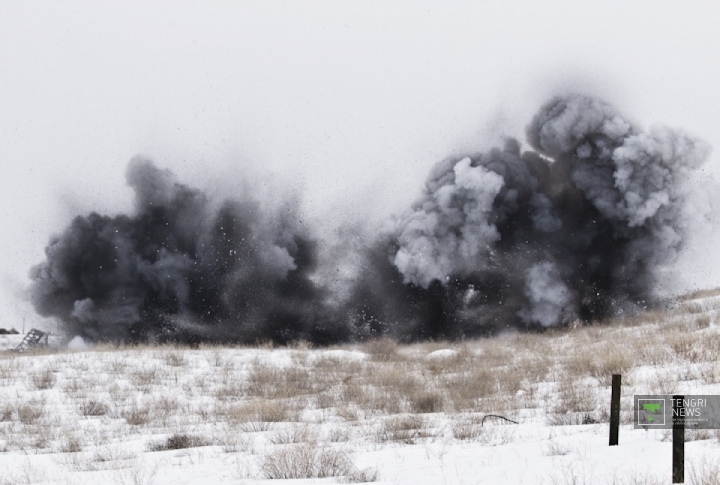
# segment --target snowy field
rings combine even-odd
[[[652,484],[671,483],[671,432],[632,430],[632,398],[634,394],[720,394],[720,295],[716,293],[680,301],[674,308],[600,326],[580,327],[537,334],[510,333],[496,338],[460,343],[439,342],[402,346],[388,339],[329,349],[312,349],[302,343],[291,348],[249,348],[97,347],[79,350],[57,349],[22,355],[9,352],[0,353],[0,484],[256,484],[274,480],[279,483],[496,484]],[[686,436],[686,484],[720,484],[720,431],[687,431]],[[620,446],[608,447],[611,373],[623,373]],[[7,349],[23,336],[6,336],[1,343]],[[518,423],[490,417],[486,414],[498,414]]]

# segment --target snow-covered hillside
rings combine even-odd
[[[632,398],[634,394],[720,394],[720,295],[684,299],[671,309],[602,325],[551,331],[541,334],[508,333],[497,338],[460,343],[431,343],[403,346],[387,339],[332,349],[311,349],[301,343],[292,348],[250,348],[96,347],[82,351],[56,350],[20,355],[9,352],[0,353],[0,484],[32,483],[85,484],[255,484],[278,478],[283,483],[369,482],[400,484],[642,484],[671,483],[671,445],[668,431],[632,430]],[[687,431],[687,483],[705,484],[720,483],[720,431]],[[620,446],[608,447],[611,374],[623,374]],[[482,418],[489,414],[500,415],[519,424],[493,417]]]

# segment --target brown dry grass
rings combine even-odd
[[[301,343],[282,350],[265,345],[248,348],[204,346],[198,350],[167,346],[99,346],[86,353],[73,352],[1,357],[0,362],[0,385],[15,390],[0,395],[0,429],[8,438],[0,443],[1,450],[76,450],[99,446],[131,436],[219,436],[214,442],[229,451],[253,449],[252,441],[237,438],[247,433],[260,433],[264,442],[284,446],[317,442],[320,438],[339,443],[360,435],[373,443],[428,441],[443,433],[452,439],[496,443],[512,440],[512,426],[479,427],[478,419],[489,413],[520,419],[529,413],[554,425],[585,424],[607,420],[610,378],[615,373],[623,374],[622,422],[632,422],[631,394],[670,394],[703,386],[716,386],[720,379],[720,341],[716,314],[720,306],[712,301],[685,301],[668,311],[653,311],[600,324],[532,333],[517,333],[462,343],[430,342],[406,346],[386,337],[339,349],[365,352],[366,359],[347,358]],[[75,426],[91,419],[108,424],[103,428]],[[55,409],[71,417],[70,424],[61,423]],[[274,352],[286,353],[282,360],[265,358]],[[320,431],[324,424],[335,427],[333,433]],[[444,423],[444,430],[430,428],[434,422]],[[60,430],[73,426],[71,431],[53,432],[54,423]],[[429,355],[444,348],[453,352]],[[17,386],[23,372],[29,378]]]

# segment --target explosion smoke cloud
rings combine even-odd
[[[202,193],[177,182],[172,172],[157,169],[149,160],[135,158],[127,169],[127,182],[135,190],[135,215],[111,217],[94,214],[76,217],[64,233],[52,240],[46,250],[47,261],[31,270],[33,304],[40,314],[60,317],[70,333],[103,340],[251,340],[269,338],[281,342],[302,338],[323,342],[327,333],[310,303],[321,298],[321,291],[308,279],[315,266],[314,243],[300,226],[294,209],[290,205],[274,215],[264,214],[257,204],[250,201],[228,200],[215,209]]]
[[[520,142],[509,138],[502,149],[444,160],[432,169],[422,196],[412,208],[394,220],[393,228],[364,247],[354,247],[353,261],[359,261],[348,292],[337,292],[331,280],[317,279],[318,265],[339,264],[331,259],[319,261],[317,240],[296,222],[299,215],[288,206],[271,214],[262,204],[243,199],[227,201],[215,209],[201,192],[178,183],[170,172],[158,170],[147,160],[137,159],[130,163],[126,179],[135,192],[136,207],[133,216],[78,216],[64,233],[50,241],[46,261],[32,270],[32,298],[38,313],[59,317],[72,333],[95,339],[148,339],[250,341],[267,338],[282,342],[302,338],[324,343],[387,333],[402,339],[457,338],[490,333],[504,327],[546,327],[576,320],[593,320],[653,302],[657,267],[674,259],[686,239],[689,224],[684,207],[690,197],[689,177],[709,156],[707,144],[669,128],[655,128],[645,133],[621,116],[613,106],[583,95],[555,98],[542,107],[526,129],[532,151],[522,152]]]

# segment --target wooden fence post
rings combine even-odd
[[[620,411],[621,383],[621,374],[612,374],[612,381],[611,407],[610,412],[610,427],[609,446],[617,446],[619,437]]]
[[[683,409],[683,396],[679,395],[673,395],[673,435],[672,448],[672,483],[684,483],[684,449],[685,435],[684,414],[681,410]],[[678,423],[676,423],[676,418],[679,418]]]

